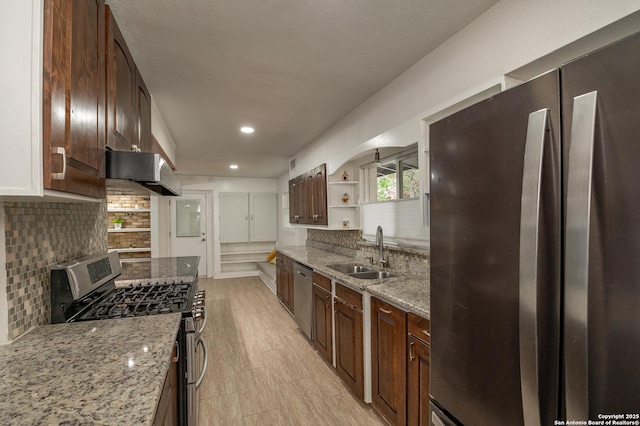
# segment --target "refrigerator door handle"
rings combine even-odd
[[[541,193],[543,153],[548,125],[549,109],[542,109],[529,114],[524,159],[521,205],[519,284],[519,325],[520,371],[524,426],[541,425],[539,391],[538,350],[539,346],[537,324],[538,257]]]
[[[565,375],[567,420],[581,420],[589,418],[588,393],[588,301],[589,240],[592,190],[592,177],[597,99],[597,91],[574,97],[568,172],[566,215],[565,284]]]

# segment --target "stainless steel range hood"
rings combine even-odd
[[[150,191],[161,195],[178,196],[182,194],[182,184],[168,164],[160,154],[140,152],[116,151],[106,150],[106,179],[107,191],[112,193],[137,194],[149,194]]]

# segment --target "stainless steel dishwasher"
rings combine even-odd
[[[294,277],[293,281],[294,287],[294,317],[299,327],[311,341],[312,335],[311,321],[312,317],[312,279],[313,270],[299,263],[295,262],[293,266],[294,272]]]

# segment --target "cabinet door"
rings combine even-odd
[[[241,242],[249,242],[249,227],[248,223],[249,219],[249,198],[247,193],[220,193],[219,198],[220,202],[219,207],[220,214],[219,218],[220,230],[220,242],[224,243]]]
[[[102,198],[105,192],[104,169],[105,122],[104,113],[105,104],[104,35],[104,0],[54,0],[45,3],[44,31],[43,116],[44,188]]]
[[[303,186],[304,192],[304,197],[306,200],[304,201],[305,211],[305,224],[315,224],[315,211],[317,210],[316,203],[316,198],[314,192],[315,188],[314,181],[314,174],[313,170],[306,173],[304,177],[305,182]]]
[[[430,359],[430,346],[409,334],[408,339],[409,348],[408,352],[407,395],[408,393],[407,413],[407,424],[410,426],[429,426],[429,381]]]
[[[327,208],[327,188],[326,169],[326,165],[322,164],[321,166],[316,167],[313,171],[312,187],[311,196],[313,200],[312,205],[313,205],[312,220],[313,224],[320,225],[328,225]]]
[[[406,343],[407,329],[405,312],[376,298],[371,297],[371,335],[372,357],[372,403],[383,416],[393,425],[406,425]]]
[[[135,142],[139,150],[143,152],[153,152],[153,148],[151,128],[151,97],[144,81],[138,70],[136,68],[136,87],[135,102],[136,112],[135,116],[136,120],[136,135]]]
[[[255,242],[277,241],[277,198],[275,193],[250,193],[250,206],[251,210],[250,217],[250,241]]]
[[[283,261],[282,254],[278,252],[277,254],[276,267],[276,284],[277,296],[279,300],[283,300],[284,277],[284,265]]]
[[[295,313],[294,308],[294,299],[293,276],[293,267],[291,258],[286,257],[284,263],[284,289],[283,302],[289,311],[293,314]]]
[[[300,219],[299,204],[299,199],[298,194],[299,190],[299,186],[296,178],[289,180],[289,222],[292,224],[299,223]]]
[[[131,145],[135,143],[135,132],[136,128],[135,119],[135,109],[136,66],[118,26],[108,6],[106,7],[107,15],[106,21],[107,29],[107,64],[106,68],[107,90],[107,146],[115,150],[122,150],[127,151],[131,150]]]
[[[335,315],[335,336],[336,368],[338,376],[347,384],[358,398],[363,399],[364,395],[363,339],[363,319],[362,312],[344,303],[336,298],[334,303]]]
[[[316,273],[314,273],[313,298],[313,319],[312,323],[313,331],[313,342],[315,347],[324,358],[330,363],[332,363],[333,357],[332,332],[333,325],[331,307],[331,293],[319,286],[315,284],[315,279]]]

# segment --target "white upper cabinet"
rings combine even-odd
[[[256,242],[277,241],[277,199],[276,194],[268,193],[249,193],[250,201],[250,241]]]
[[[220,193],[220,219],[220,243],[277,241],[277,199],[275,193]]]

